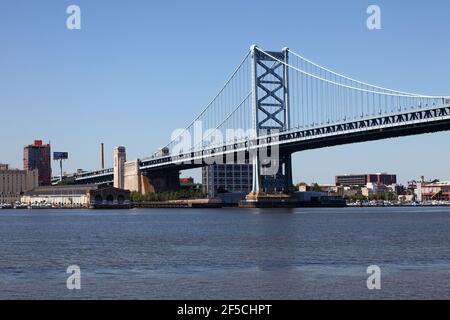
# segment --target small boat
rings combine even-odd
[[[14,208],[17,209],[28,209],[28,205],[27,204],[17,203],[19,204],[15,204]]]
[[[31,206],[30,204],[30,209],[44,209],[44,207],[42,205],[38,204],[32,204]]]
[[[31,209],[51,209],[54,207],[50,204],[33,204],[28,207]]]
[[[13,209],[13,205],[11,204],[4,204],[0,206],[2,207],[0,208],[5,209]]]

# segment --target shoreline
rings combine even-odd
[[[217,206],[199,205],[195,206],[168,204],[146,204],[148,205],[127,206],[107,205],[103,205],[95,207],[53,207],[31,208],[22,208],[18,209],[14,208],[0,208],[0,212],[3,210],[13,211],[44,210],[95,210],[107,210],[118,209],[122,210],[143,209],[219,209],[226,208],[249,209],[285,209],[292,208],[290,209],[299,208],[350,208],[430,208],[434,207],[439,208],[443,208],[450,207],[450,205],[418,205],[414,206],[406,205],[353,205],[341,206],[319,205],[306,205],[308,204],[286,207],[276,206],[270,207],[266,206],[262,207],[239,207],[238,205],[232,206]]]

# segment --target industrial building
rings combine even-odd
[[[37,187],[38,185],[38,170],[32,170],[28,171],[16,169],[10,169],[7,164],[0,164],[0,204],[11,204],[17,202],[19,202],[22,194]]]
[[[23,154],[23,160],[24,170],[27,171],[38,170],[38,182],[40,186],[47,186],[51,185],[51,149],[50,144],[43,144],[41,140],[35,140],[33,144],[25,146]]]
[[[215,164],[208,166],[202,167],[202,184],[203,192],[211,198],[218,196],[221,193],[241,193],[246,194],[250,192],[252,187],[252,165],[248,163],[242,164]]]
[[[209,198],[218,196],[219,194],[230,193],[240,194],[239,198],[243,198],[247,194],[251,192],[252,188],[252,179],[253,168],[252,164],[247,161],[245,163],[237,164],[215,164],[203,167],[202,170],[202,180],[203,192],[208,195]],[[280,170],[274,175],[262,175],[261,180],[262,192],[282,192],[286,190],[285,176]]]
[[[358,174],[340,175],[335,177],[335,182],[336,186],[351,187],[365,187],[369,183],[381,185],[393,185],[397,183],[397,177],[395,174],[379,173],[374,174]]]
[[[24,194],[21,199],[22,202],[30,205],[49,205],[61,207],[91,207],[97,205],[120,205],[130,200],[130,191],[107,186],[101,186],[91,184],[93,185],[75,185],[38,187]]]

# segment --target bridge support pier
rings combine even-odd
[[[252,189],[251,193],[256,194],[260,193],[261,191],[261,186],[260,163],[259,156],[255,151],[255,155],[253,156],[252,163]]]
[[[121,152],[121,155],[117,157],[114,170],[114,186],[121,189],[137,192],[141,194],[160,192],[175,191],[180,190],[179,171],[177,170],[163,170],[147,172],[142,172],[140,169],[140,160],[126,161],[124,148]]]
[[[180,190],[179,171],[175,170],[148,172],[141,172],[139,168],[139,160],[125,163],[124,189],[137,192],[141,194],[161,192],[176,191]]]
[[[293,183],[292,164],[292,155],[293,154],[289,153],[284,156],[284,170],[285,182],[284,191],[285,193],[290,195],[294,193],[293,187]]]
[[[254,187],[259,185],[260,189],[253,188],[252,192],[247,195],[245,200],[240,203],[240,207],[253,208],[265,208],[288,207],[296,207],[298,203],[294,195],[292,176],[292,153],[288,153],[281,156],[279,161],[277,161],[278,167],[278,172],[274,175],[266,176],[261,174],[261,168],[259,163],[257,167],[254,162],[253,166],[254,169],[253,174]]]

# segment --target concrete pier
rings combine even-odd
[[[239,203],[239,207],[244,208],[292,208],[297,207],[298,202],[296,198],[291,195],[282,193],[269,193],[271,194],[265,193],[260,192],[258,193],[251,193],[247,195],[245,200],[244,200]]]

